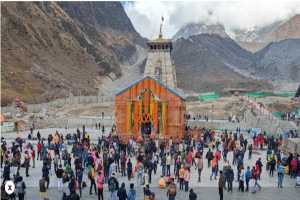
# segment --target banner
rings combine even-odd
[[[131,101],[129,101],[127,102],[126,117],[126,131],[127,133],[131,133]]]
[[[165,136],[167,133],[167,102],[162,102],[162,132]]]

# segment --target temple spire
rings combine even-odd
[[[161,19],[160,30],[159,34],[159,38],[162,39],[163,38],[162,31],[162,30],[164,18],[162,15]]]

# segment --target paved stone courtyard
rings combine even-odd
[[[246,193],[238,192],[237,189],[238,183],[234,181],[234,188],[233,193],[224,192],[224,199],[227,200],[231,199],[234,200],[245,199],[268,200],[266,199],[279,200],[298,200],[300,195],[300,188],[295,188],[295,180],[291,179],[287,176],[284,177],[284,188],[280,189],[277,188],[277,176],[275,172],[274,177],[269,177],[264,165],[260,183],[263,187],[261,191],[255,194],[244,192]],[[196,191],[199,199],[206,199],[208,200],[219,199],[217,186],[218,180],[214,180],[210,181],[210,168],[207,168],[207,163],[205,158],[204,161],[204,169],[202,175],[202,182],[198,184],[197,177],[197,171],[193,166],[190,173],[192,173],[190,187]],[[26,199],[40,199],[38,189],[38,182],[41,177],[41,172],[42,162],[37,160],[36,164],[36,168],[30,168],[30,177],[23,177],[27,186],[26,193]],[[161,173],[161,169],[159,166],[158,172],[153,178],[150,188],[156,195],[156,199],[161,200],[167,199],[166,196],[166,190],[160,189],[158,187],[158,182]],[[61,199],[62,194],[61,190],[57,188],[57,181],[53,170],[50,179],[50,188],[48,193],[50,199]],[[245,166],[253,166],[258,157],[262,158],[263,163],[265,163],[266,151],[259,151],[254,153],[252,159],[248,161],[247,151],[245,155]],[[143,199],[143,195],[142,186],[138,186],[135,179],[129,182],[126,177],[122,177],[118,175],[119,182],[125,182],[127,190],[131,182],[135,183],[135,186],[137,190],[137,200]],[[83,199],[97,199],[97,195],[89,195],[89,182],[87,175],[86,171],[84,179],[88,186],[87,188],[83,189]],[[188,193],[179,190],[179,186],[178,185],[177,199],[181,200],[188,199]],[[87,129],[87,132],[91,133],[93,142],[96,143],[96,140],[100,134],[99,131]],[[53,133],[54,129],[39,130],[44,137],[51,132]],[[10,139],[7,140],[9,145],[11,139],[15,138],[15,134],[8,135],[6,134],[2,136]],[[104,198],[109,199],[107,184],[104,187]],[[228,159],[232,161],[232,151],[228,155]],[[21,168],[21,175],[25,174],[24,168]],[[234,165],[235,178],[236,180],[236,168]],[[251,182],[249,186],[253,186],[253,182]],[[173,172],[173,165],[171,168],[171,172]],[[205,149],[204,156],[206,153],[207,149]],[[27,133],[22,135],[26,137]],[[222,170],[222,162],[220,167]],[[133,164],[136,162],[133,159]],[[70,149],[71,145],[67,147]],[[64,131],[59,129],[58,129],[60,131]]]

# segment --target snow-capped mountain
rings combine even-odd
[[[228,38],[229,37],[226,32],[224,26],[220,24],[213,24],[209,25],[201,23],[189,23],[184,26],[173,36],[173,40],[176,40],[180,38],[184,38],[186,39],[191,36],[195,35],[204,34],[216,34],[224,38]]]

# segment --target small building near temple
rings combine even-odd
[[[185,119],[184,119],[186,108],[184,94],[177,88],[175,67],[171,59],[172,41],[167,39],[164,39],[162,33],[162,24],[161,24],[158,38],[148,42],[148,54],[145,66],[144,77],[135,81],[127,87],[121,90],[116,94],[115,101],[115,116],[116,132],[120,138],[126,141],[132,137],[136,139],[142,137],[146,139],[150,136],[160,138],[183,138],[185,127]]]
[[[164,83],[152,77],[147,76],[134,82],[130,85],[116,94],[115,101],[115,115],[116,131],[121,140],[126,141],[132,137],[136,139],[140,136],[144,136],[146,134],[150,135],[150,134],[154,135],[158,138],[182,138],[184,134],[185,124],[184,116],[186,108],[184,95],[175,89],[168,86]]]

